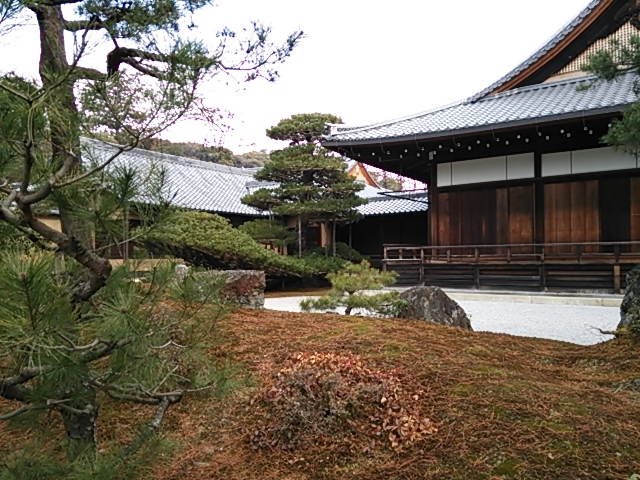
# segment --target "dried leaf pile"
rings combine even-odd
[[[369,368],[360,357],[349,352],[342,353],[324,352],[301,352],[293,355],[250,403],[265,411],[265,420],[249,435],[253,448],[279,447],[285,450],[294,450],[302,446],[317,443],[318,439],[330,439],[330,443],[343,445],[350,450],[369,453],[382,443],[397,451],[414,444],[426,436],[438,432],[431,420],[422,416],[419,409],[419,400],[424,391],[406,392],[398,371]]]

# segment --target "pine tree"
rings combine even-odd
[[[116,464],[127,461],[159,427],[168,408],[188,392],[207,384],[205,364],[193,369],[188,358],[205,362],[207,357],[181,354],[200,344],[193,337],[201,327],[188,319],[210,301],[214,286],[195,289],[190,281],[177,286],[163,268],[151,272],[147,282],[138,282],[135,270],[126,266],[114,270],[104,254],[107,249],[128,239],[143,237],[176,213],[163,199],[164,175],[161,168],[123,166],[116,161],[119,155],[186,117],[203,114],[206,120],[214,110],[205,108],[199,87],[206,78],[223,71],[245,71],[249,80],[262,76],[272,81],[278,74],[271,66],[286,59],[303,34],[294,32],[281,46],[270,43],[270,30],[254,22],[252,35],[244,40],[227,28],[216,36],[217,47],[209,48],[201,41],[181,36],[185,21],[201,8],[214,2],[207,0],[0,0],[0,33],[29,24],[28,17],[37,25],[41,49],[38,82],[30,82],[12,75],[0,76],[0,220],[21,240],[0,255],[0,397],[13,403],[13,410],[0,414],[0,421],[43,412],[56,412],[64,425],[70,460],[83,459],[83,465],[96,463],[96,437],[101,402],[105,395],[121,402],[155,406],[151,420],[117,457]],[[106,57],[106,72],[88,67],[85,56],[103,41],[114,46]],[[97,132],[117,136],[122,145],[90,149],[79,137]],[[64,229],[60,232],[42,220],[41,213],[59,210]],[[123,226],[133,208],[141,226],[123,239]],[[182,312],[166,312],[159,301],[170,298],[184,305]],[[66,43],[71,34],[75,41],[71,49]],[[33,428],[38,421],[29,416]],[[41,478],[34,472],[28,478]]]
[[[298,218],[298,248],[300,255],[307,250],[307,231],[309,226],[323,223],[332,225],[335,230],[336,223],[352,223],[361,217],[355,208],[367,202],[355,194],[364,187],[346,174],[344,162],[333,153],[321,147],[319,142],[325,131],[327,123],[341,123],[341,118],[332,115],[315,113],[294,115],[281,121],[266,132],[269,138],[291,142],[288,147],[271,153],[270,162],[256,174],[256,179],[279,183],[273,188],[263,188],[243,198],[243,203],[262,210],[269,210],[278,215]]]
[[[598,81],[614,82],[622,75],[632,72],[640,79],[640,36],[632,36],[627,43],[612,41],[608,49],[602,50],[591,56],[585,70],[596,75]],[[625,153],[637,156],[640,151],[640,101],[636,101],[626,109],[621,120],[614,120],[607,134],[603,137],[602,141]],[[640,93],[638,81],[636,79],[636,93]]]
[[[369,262],[365,260],[358,264],[348,263],[338,271],[327,274],[327,279],[331,282],[332,288],[327,295],[314,299],[308,299],[301,301],[300,306],[303,311],[309,312],[314,310],[319,311],[331,310],[344,307],[346,315],[350,315],[353,310],[362,310],[369,315],[388,316],[397,315],[403,303],[398,299],[399,292],[393,291],[372,294],[371,291],[381,290],[395,282],[397,276],[395,272],[382,272],[370,266]]]

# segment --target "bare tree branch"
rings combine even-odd
[[[121,63],[125,63],[142,73],[150,76],[159,80],[165,80],[166,76],[159,70],[152,67],[142,65],[141,63],[131,58],[124,58]]]
[[[60,183],[53,184],[52,188],[56,189],[59,188],[63,188],[86,179],[103,170],[111,163],[122,153],[126,151],[129,151],[137,146],[137,142],[133,142],[135,143],[125,146],[121,146],[117,148],[117,152],[111,155],[106,161],[90,170],[78,176],[64,182]]]

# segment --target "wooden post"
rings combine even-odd
[[[621,294],[621,269],[620,265],[614,265],[613,269],[614,283],[614,293],[617,294]]]
[[[476,263],[474,266],[474,288],[477,290],[481,289],[480,288],[480,278],[479,265]]]
[[[383,245],[383,250],[382,269],[385,273],[387,270],[388,250],[387,251],[388,247],[385,245]]]
[[[547,291],[546,280],[546,270],[545,265],[543,262],[540,266],[539,270],[540,282],[540,290],[541,292],[545,292]]]
[[[544,180],[542,176],[542,155],[538,144],[536,145],[534,155],[534,220],[534,243],[540,244],[545,242],[544,221],[544,211],[545,207],[544,202]]]

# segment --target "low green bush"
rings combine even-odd
[[[201,212],[185,211],[174,222],[160,230],[153,231],[145,238],[145,242],[153,249],[158,249],[185,260],[193,265],[211,268],[234,269],[250,269],[263,270],[268,275],[276,276],[309,277],[336,271],[345,265],[346,261],[336,257],[327,257],[323,255],[310,254],[302,258],[282,255],[258,243],[246,233],[233,227],[228,220],[218,215]]]
[[[367,314],[377,316],[397,316],[404,306],[404,302],[398,298],[398,292],[393,291],[371,294],[366,291],[379,290],[393,283],[396,278],[395,272],[382,272],[370,266],[369,262],[363,260],[360,264],[346,263],[339,271],[327,273],[327,277],[333,287],[328,294],[317,299],[309,299],[301,301],[300,306],[303,311],[319,311],[340,308],[345,308],[345,314],[349,316],[354,309],[364,310]]]
[[[218,215],[193,211],[187,211],[178,216],[176,221],[161,230],[154,231],[145,239],[151,245],[183,259],[195,265],[213,268],[248,269],[264,270],[268,275],[304,277],[316,274],[313,268],[296,258],[284,256],[266,248],[255,241],[246,233],[234,228],[228,220]]]

